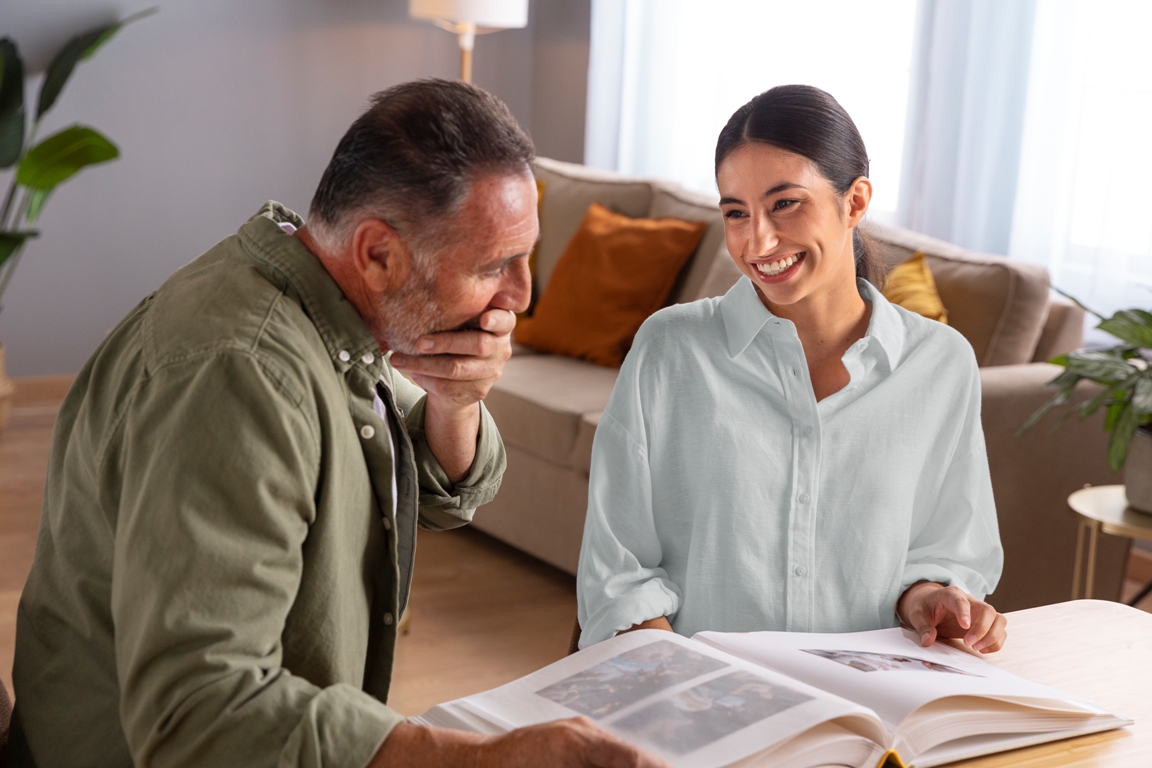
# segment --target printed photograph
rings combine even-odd
[[[673,686],[726,667],[725,663],[693,651],[669,641],[661,640],[628,651],[537,691],[537,695],[595,719],[603,718],[647,697]]]
[[[747,727],[812,699],[808,695],[783,686],[773,684],[749,672],[738,671],[709,681],[664,700],[658,701],[614,723],[609,727],[628,738],[642,739],[668,752],[680,755],[692,752]]]
[[[916,657],[869,652],[840,650],[802,649],[804,652],[825,658],[863,672],[892,671],[926,671],[982,677],[952,666]]]

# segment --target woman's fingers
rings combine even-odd
[[[993,618],[988,630],[981,639],[971,646],[975,650],[984,653],[992,653],[1001,649],[1006,641],[1007,633],[1007,618],[988,606]]]

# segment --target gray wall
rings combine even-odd
[[[173,0],[126,2],[79,0],[5,0],[0,6],[0,35],[13,36],[31,69],[38,70],[71,34],[157,3],[160,12],[127,28],[77,71],[42,129],[42,136],[76,121],[96,127],[120,145],[122,158],[114,163],[85,170],[61,187],[48,202],[39,224],[43,235],[29,246],[5,298],[0,325],[10,376],[75,373],[111,326],[171,273],[235,229],[267,199],[276,199],[302,213],[337,140],[373,92],[402,81],[427,76],[456,77],[459,53],[453,35],[407,17],[407,0]],[[530,27],[477,38],[474,81],[502,98],[536,141],[540,154],[580,162],[583,154],[590,0],[533,0]]]

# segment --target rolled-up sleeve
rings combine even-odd
[[[135,395],[120,430],[126,437],[101,465],[122,477],[113,557],[111,596],[122,727],[136,765],[365,766],[402,716],[354,686],[340,685],[321,688],[283,668],[281,637],[301,581],[304,545],[316,513],[314,502],[319,472],[319,444],[316,422],[301,413],[301,393],[255,352],[227,350],[177,362],[151,373]]]
[[[1003,559],[990,474],[980,416],[981,392],[979,374],[973,360],[968,400],[963,415],[964,419],[953,455],[945,467],[934,505],[921,524],[913,529],[903,575],[901,593],[914,583],[926,581],[958,586],[981,600],[995,589],[1002,571]]]
[[[589,499],[577,577],[579,623],[582,628],[581,648],[606,639],[642,621],[677,613],[683,594],[661,566],[663,554],[654,518],[649,458],[643,442],[643,415],[635,384],[635,360],[625,362],[607,410],[603,414],[594,438],[589,481]]]
[[[422,389],[400,375],[393,375],[391,384],[398,404],[405,414],[405,428],[412,442],[419,480],[420,525],[431,530],[446,530],[470,523],[477,508],[491,501],[499,489],[506,466],[506,453],[496,425],[484,404],[480,403],[480,419],[475,456],[469,472],[458,483],[452,483],[428,444],[424,423],[427,396]]]

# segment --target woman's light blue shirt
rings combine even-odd
[[[817,403],[795,325],[768,312],[745,276],[723,297],[668,308],[653,315],[638,332],[596,432],[592,458],[588,510],[578,574],[579,617],[586,646],[644,620],[667,615],[676,631],[687,636],[701,630],[843,632],[896,626],[895,602],[907,587],[921,579],[959,586],[980,599],[996,587],[1003,560],[980,417],[980,377],[971,347],[956,330],[890,304],[874,286],[860,280],[860,293],[873,307],[868,332],[842,356],[851,383]]]

